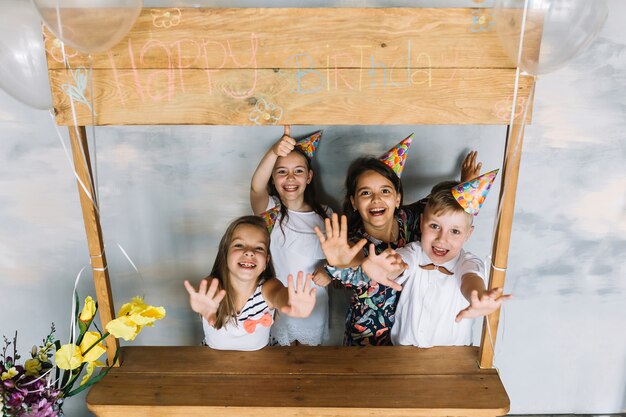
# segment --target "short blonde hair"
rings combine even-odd
[[[451,189],[461,183],[457,181],[444,181],[437,184],[433,187],[424,211],[437,215],[449,213],[461,212],[466,214],[468,219],[468,224],[472,226],[473,220],[473,216],[465,211],[452,194]]]

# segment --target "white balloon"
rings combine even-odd
[[[133,26],[142,9],[143,0],[33,0],[46,25],[54,34],[58,38],[73,48],[84,53],[96,53],[106,51],[119,42]]]
[[[535,75],[548,73],[562,67],[583,51],[595,38],[602,28],[608,15],[607,0],[529,0],[523,38],[524,45],[519,67],[529,73]],[[526,0],[497,0],[494,7],[494,16],[496,31],[508,55],[517,63],[520,38]]]
[[[50,109],[52,105],[42,30],[41,20],[34,6],[28,0],[11,0],[0,15],[0,88],[16,99],[32,107],[39,109]]]

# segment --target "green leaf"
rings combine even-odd
[[[77,322],[79,320],[80,302],[78,294],[76,290],[74,292],[75,304],[75,308],[74,317]]]
[[[64,384],[61,385],[61,391],[63,392],[63,396],[65,397],[69,396],[68,393],[73,386],[76,380],[81,374],[86,364],[82,362],[79,367],[71,371],[64,371],[64,380],[67,375],[71,375],[71,379]]]
[[[98,375],[92,378],[87,382],[83,385],[78,387],[78,388],[67,393],[64,397],[69,397],[77,394],[81,392],[85,389],[91,386],[99,381],[110,371],[113,366],[111,365],[104,370]],[[118,349],[113,359],[112,364],[116,363],[120,353],[120,349]]]

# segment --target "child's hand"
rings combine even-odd
[[[284,133],[282,137],[272,146],[272,150],[274,154],[275,154],[279,157],[284,157],[293,151],[296,143],[296,140],[289,136],[290,134],[290,126],[286,125],[284,128]]]
[[[311,280],[312,276],[309,273],[304,280],[303,277],[303,272],[299,271],[297,277],[295,288],[294,286],[292,274],[288,275],[288,305],[281,308],[281,312],[292,317],[303,318],[308,317],[311,313],[315,305],[316,297],[316,288],[311,289]]]
[[[206,279],[203,279],[200,284],[198,292],[196,292],[193,286],[187,280],[183,281],[189,295],[190,304],[193,311],[198,313],[208,321],[209,325],[213,326],[216,321],[216,315],[219,305],[226,293],[223,289],[217,292],[218,284],[218,280],[213,278],[207,291],[208,283]]]
[[[313,275],[312,280],[315,284],[321,287],[327,287],[332,281],[332,279],[327,273],[323,267],[319,267],[315,272]]]
[[[376,256],[374,243],[370,245],[368,258],[363,262],[362,267],[363,271],[371,280],[392,288],[397,291],[402,291],[402,286],[394,281],[407,268],[407,264],[402,260],[401,256],[392,249],[387,249]]]
[[[470,305],[465,309],[459,312],[456,317],[455,322],[459,322],[465,318],[473,318],[485,316],[490,314],[499,308],[503,302],[513,297],[510,295],[503,295],[503,288],[495,288],[487,291],[485,291],[479,299],[477,290],[472,290],[470,297]]]
[[[480,162],[477,163],[477,151],[470,151],[465,158],[462,165],[461,172],[461,182],[469,181],[470,180],[476,178],[480,175],[480,171],[482,167],[482,163]]]
[[[337,213],[332,213],[332,219],[325,218],[326,237],[317,226],[314,229],[320,241],[322,249],[326,257],[328,264],[340,268],[350,266],[351,262],[360,252],[367,242],[367,239],[361,239],[358,243],[351,247],[348,243],[347,238],[347,219],[345,215],[341,215],[341,227],[339,224]]]

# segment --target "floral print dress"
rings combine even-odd
[[[390,333],[395,319],[395,312],[399,296],[399,292],[389,287],[373,282],[356,281],[341,269],[328,266],[327,271],[333,279],[340,281],[348,288],[353,290],[350,306],[346,318],[346,328],[344,336],[344,346],[391,345]],[[399,227],[399,236],[396,242],[387,243],[373,237],[366,233],[362,226],[354,232],[350,232],[349,240],[354,244],[363,238],[374,244],[377,254],[388,248],[397,249],[403,247],[408,243],[421,240],[420,224],[420,216],[424,210],[427,200],[423,199],[415,203],[400,208],[396,216]],[[365,257],[369,254],[368,244],[364,248]]]

